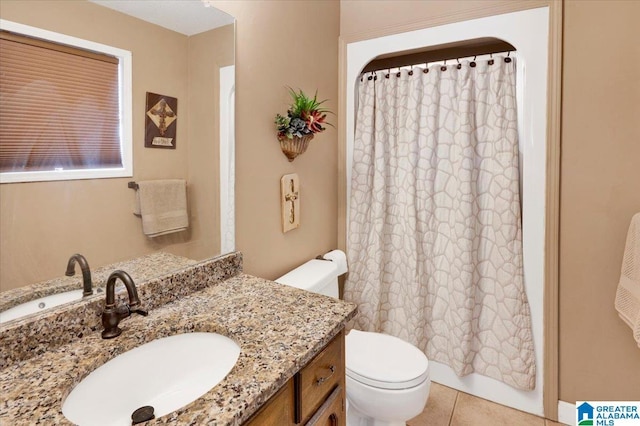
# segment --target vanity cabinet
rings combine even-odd
[[[244,426],[289,425],[293,425],[295,392],[294,394],[294,380],[290,379],[249,421]]]
[[[282,425],[330,425],[341,426],[346,424],[345,389],[345,345],[344,331],[341,331],[329,344],[279,390],[245,425],[249,426]]]
[[[306,424],[306,426],[341,426],[346,425],[345,394],[343,386],[337,386],[327,399]]]

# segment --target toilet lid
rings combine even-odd
[[[352,330],[346,337],[346,372],[349,377],[362,383],[375,387],[386,389],[404,389],[416,386],[424,381],[428,376],[428,360],[424,353],[414,346],[396,337],[379,333],[364,332],[356,330]]]

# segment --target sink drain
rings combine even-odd
[[[132,425],[134,425],[145,422],[151,420],[155,418],[154,412],[154,408],[151,406],[144,406],[137,409],[132,413],[131,417],[132,421]]]

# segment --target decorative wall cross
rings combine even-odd
[[[287,232],[298,227],[300,223],[300,206],[299,183],[299,179],[297,174],[289,174],[283,176],[281,180],[281,196],[282,220],[283,232]]]

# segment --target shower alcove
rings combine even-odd
[[[437,46],[458,49],[457,56],[475,55],[474,50],[488,43],[511,45],[517,52],[517,93],[521,178],[523,250],[525,287],[530,306],[536,365],[536,388],[531,391],[519,391],[499,381],[475,373],[462,377],[456,376],[451,368],[441,363],[430,362],[431,380],[470,394],[537,415],[544,415],[543,400],[544,375],[543,354],[545,246],[546,205],[547,131],[547,94],[549,38],[549,7],[533,9],[480,18],[370,39],[346,44],[346,74],[342,74],[345,84],[345,147],[343,167],[346,175],[346,211],[349,211],[350,184],[354,136],[357,86],[361,74],[371,62],[403,54],[428,51]]]

